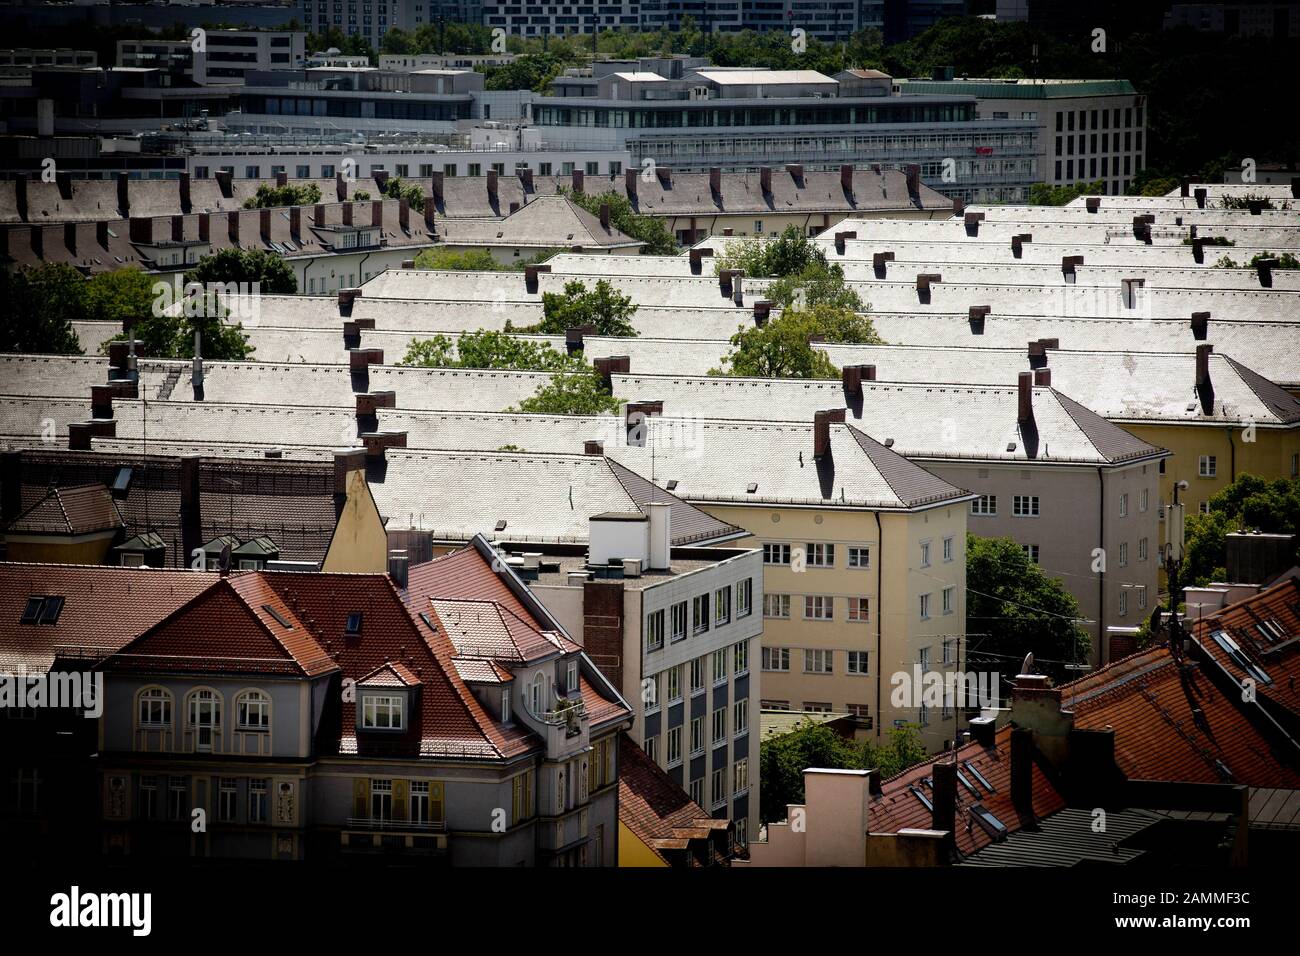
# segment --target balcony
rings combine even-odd
[[[340,833],[341,849],[345,852],[375,855],[426,855],[445,854],[447,850],[446,824],[442,821],[434,822],[401,821],[366,817],[349,817]]]
[[[359,817],[348,817],[346,821],[346,829],[353,830],[417,832],[446,832],[446,821],[427,821],[423,822],[395,820],[383,818]]]

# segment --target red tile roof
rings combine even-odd
[[[57,655],[98,657],[116,651],[213,585],[217,579],[216,573],[94,566],[21,563],[0,563],[0,670],[15,670],[22,665],[32,671],[48,671]],[[66,600],[55,624],[25,625],[19,621],[30,596],[62,596]]]
[[[659,851],[663,848],[687,848],[694,821],[709,815],[625,734],[619,734],[619,820],[662,860],[669,862]],[[697,838],[707,837],[709,832],[706,828],[694,834]]]
[[[124,519],[108,488],[100,483],[63,488],[50,488],[42,498],[17,518],[7,529],[9,533],[24,534],[55,534],[72,536],[117,529],[125,526]]]
[[[973,793],[959,777],[957,785],[956,847],[962,855],[968,855],[992,843],[994,839],[975,819],[971,812],[972,807],[982,805],[1012,833],[1026,825],[1013,805],[1011,795],[1011,725],[1006,725],[996,733],[993,747],[985,747],[977,742],[968,743],[957,751],[959,773],[977,792]],[[913,787],[932,802],[932,789],[923,780],[931,776],[933,763],[950,760],[950,755],[940,755],[883,782],[881,795],[869,806],[868,833],[894,833],[902,829],[933,829],[932,813],[913,792]],[[1032,808],[1035,816],[1040,819],[1065,807],[1065,800],[1046,775],[1035,750],[1035,760],[1032,770]],[[992,789],[992,793],[978,778],[982,776]]]
[[[1292,767],[1292,756],[1280,751],[1247,717],[1238,703],[1221,692],[1197,663],[1178,660],[1167,645],[1147,649],[1060,688],[1063,709],[1074,711],[1074,726],[1083,729],[1114,727],[1116,763],[1130,779],[1211,783],[1234,783],[1257,787],[1300,788],[1300,775]]]
[[[386,662],[386,663],[358,680],[358,684],[372,686],[410,687],[422,684],[421,678],[400,662]]]
[[[1268,589],[1195,622],[1193,632],[1200,647],[1240,683],[1249,677],[1256,681],[1255,688],[1258,699],[1270,701],[1300,718],[1300,578],[1288,577]],[[1240,650],[1245,660],[1270,678],[1266,683],[1249,671],[1211,636],[1215,632],[1223,632]]]

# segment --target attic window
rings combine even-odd
[[[262,609],[274,619],[279,624],[286,629],[293,629],[293,625],[277,610],[269,604],[263,604]]]
[[[358,636],[361,632],[363,612],[350,612],[346,617],[345,634],[348,636]]]
[[[63,596],[41,596],[28,598],[20,620],[21,624],[56,624],[65,601]]]

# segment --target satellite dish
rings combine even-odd
[[[1026,654],[1020,672],[1023,674],[1029,674],[1033,672],[1034,658],[1032,651]]]

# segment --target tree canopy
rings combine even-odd
[[[259,249],[245,249],[227,248],[219,252],[202,257],[193,269],[186,274],[186,282],[231,284],[244,284],[250,287],[256,282],[259,294],[278,295],[293,294],[297,292],[297,281],[295,273],[287,261],[277,253]]]
[[[530,413],[560,415],[588,415],[611,414],[618,412],[621,405],[620,400],[612,396],[599,373],[592,367],[585,367],[572,371],[558,372],[531,397],[521,401],[518,406],[506,410]]]
[[[558,352],[549,343],[528,341],[500,331],[481,330],[460,335],[453,346],[450,336],[437,335],[429,339],[412,340],[400,364],[407,366],[551,371],[566,370],[585,370],[585,364],[580,356],[572,356]]]
[[[1024,547],[1009,537],[983,538],[968,533],[966,559],[968,652],[972,663],[1005,672],[1007,667],[1018,667],[1024,656],[1031,651],[1042,671],[1060,682],[1070,676],[1064,664],[1086,662],[1091,643],[1088,633],[1077,623],[1081,616],[1078,602],[1060,581],[1052,578],[1030,559]]]
[[[594,326],[598,336],[633,337],[637,334],[630,321],[637,309],[629,297],[620,293],[606,280],[602,279],[589,291],[584,282],[576,280],[566,282],[563,293],[543,293],[543,321],[536,326],[516,331],[539,331],[545,334],[562,335],[567,329],[587,325]]]
[[[0,350],[7,352],[18,352],[52,354],[79,354],[83,351],[71,321],[73,317],[86,314],[87,282],[77,270],[68,265],[47,263],[27,270],[0,270]]]
[[[1226,535],[1239,530],[1258,530],[1265,533],[1300,534],[1300,478],[1265,479],[1251,474],[1241,474],[1225,488],[1210,498],[1208,514],[1188,513],[1185,520],[1185,554],[1180,576],[1185,586],[1201,586],[1226,577]],[[1300,548],[1295,558],[1300,564]]]
[[[290,183],[283,186],[274,186],[267,184],[259,185],[254,196],[244,201],[244,208],[261,208],[315,204],[320,202],[321,194],[319,186],[314,183],[296,184]]]
[[[635,239],[646,243],[641,252],[646,255],[676,255],[680,250],[673,234],[663,219],[637,213],[625,195],[609,190],[596,194],[576,193],[566,187],[560,187],[560,193],[593,215],[599,215],[600,207],[607,204],[610,209],[610,223],[612,227]]]

